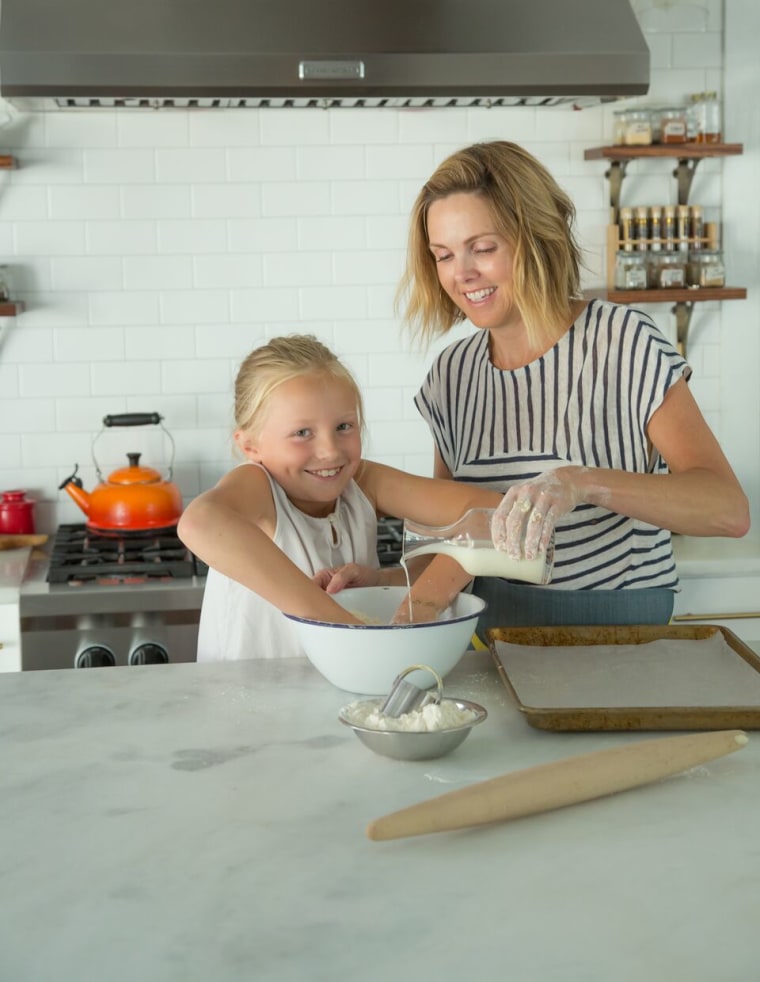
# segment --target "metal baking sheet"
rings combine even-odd
[[[635,626],[494,628],[487,632],[489,646],[500,676],[530,725],[545,730],[700,730],[727,728],[760,729],[760,658],[730,630],[716,625]]]

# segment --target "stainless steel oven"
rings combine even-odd
[[[32,562],[21,590],[20,605],[22,670],[124,666],[194,661],[206,568],[173,535],[133,534],[122,538],[89,532],[84,525],[62,525],[56,532],[49,557]]]

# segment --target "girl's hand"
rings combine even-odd
[[[498,550],[506,551],[511,559],[535,559],[538,553],[548,548],[557,520],[563,515],[572,511],[582,500],[580,491],[572,484],[571,477],[575,468],[565,467],[546,472],[530,482],[511,487],[496,510],[492,519],[491,530],[493,543]]]
[[[407,594],[395,612],[391,621],[394,625],[401,624],[422,623],[440,620],[442,611],[440,607],[433,601],[417,599],[412,599],[410,604],[409,595]]]
[[[346,588],[355,587],[375,586],[380,584],[380,570],[354,563],[350,563],[336,568],[328,568],[321,570],[312,576],[312,580],[328,594],[335,594]]]

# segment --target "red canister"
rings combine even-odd
[[[35,533],[33,512],[35,501],[27,498],[25,490],[11,490],[2,492],[2,500],[0,500],[0,533],[7,534],[31,534]]]

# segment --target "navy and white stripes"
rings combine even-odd
[[[638,310],[591,300],[571,329],[542,357],[520,369],[504,371],[495,368],[489,360],[488,333],[485,329],[451,345],[439,355],[417,396],[416,405],[429,424],[438,450],[455,479],[502,490],[559,466],[571,464],[655,474],[668,472],[665,464],[647,442],[646,427],[670,388],[682,377],[688,378],[691,370],[647,316]],[[579,589],[679,586],[668,532],[592,505],[583,505],[558,522],[553,587]]]

